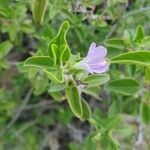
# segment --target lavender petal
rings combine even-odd
[[[109,66],[108,68],[108,64],[107,61],[102,61],[104,62],[101,62],[93,64],[89,64],[90,70],[90,72],[98,73],[102,73],[108,70]]]

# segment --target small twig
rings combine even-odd
[[[30,98],[32,93],[32,89],[30,89],[26,95],[25,99],[24,99],[22,104],[20,108],[18,110],[12,119],[6,126],[2,131],[0,134],[0,137],[3,136],[4,133],[13,126],[20,116],[23,110],[28,102]]]
[[[13,127],[13,125],[18,119],[21,114],[23,109],[24,109],[30,98],[32,93],[32,89],[30,89],[27,94],[24,100],[23,101],[22,105],[21,106],[18,110],[18,111],[14,117],[13,119],[12,117],[12,119],[8,124],[6,127],[6,129],[9,129],[12,125]]]
[[[23,108],[23,111],[28,110],[35,109],[41,107],[48,106],[46,105],[51,105],[53,103],[50,101],[42,101],[44,102],[40,102],[36,104],[32,104],[26,105],[27,106]]]

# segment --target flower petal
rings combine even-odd
[[[103,61],[98,63],[93,64],[89,64],[90,69],[90,73],[93,73],[91,72],[96,73],[102,73],[108,70],[109,66],[107,61]]]
[[[95,43],[92,43],[90,46],[89,51],[86,58],[90,61],[96,60],[97,59],[101,59],[105,57],[107,53],[107,49],[102,46],[98,46],[97,48]]]
[[[96,43],[94,42],[90,45],[89,50],[87,56],[88,57],[89,57],[95,53]]]
[[[102,58],[97,57],[90,59],[86,59],[86,62],[89,64],[94,64],[105,61],[105,58]]]
[[[100,57],[100,58],[104,58],[105,57],[107,53],[107,49],[106,48],[102,46],[100,46],[96,47],[96,51],[95,49],[97,55],[101,56]]]
[[[109,69],[109,65],[105,58],[105,57],[107,53],[107,49],[105,47],[101,46],[96,47],[96,43],[93,42],[90,46],[89,49],[87,56],[81,61],[74,65],[74,67],[78,69],[82,69],[88,71],[90,73],[101,73],[105,72]]]
[[[96,68],[91,70],[92,72],[90,73],[94,72],[92,73],[102,73],[106,72],[109,68],[108,66],[104,66],[106,67]]]

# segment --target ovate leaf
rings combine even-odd
[[[52,59],[48,56],[35,56],[31,57],[25,60],[24,65],[29,66],[31,66],[39,68],[43,68],[47,69],[53,66],[53,62],[54,63]]]
[[[134,64],[144,66],[150,66],[150,51],[146,51],[142,50],[144,51],[139,51],[129,52],[119,55],[116,56],[111,59],[111,63],[126,64]]]
[[[85,77],[84,83],[88,84],[88,87],[91,87],[101,85],[107,82],[108,80],[109,82],[110,76],[107,74],[95,74],[91,75],[86,78]]]
[[[13,46],[11,42],[10,41],[6,41],[0,44],[0,59],[5,56],[9,53]]]
[[[116,48],[121,49],[125,48],[124,41],[123,39],[119,38],[110,38],[112,39],[107,39],[105,42],[105,44],[106,46]]]
[[[140,43],[144,38],[144,31],[142,26],[140,25],[139,25],[136,30],[135,38],[134,41]]]
[[[107,87],[109,90],[114,92],[123,94],[128,95],[133,95],[139,90],[140,86],[140,85],[136,80],[132,79],[118,79],[120,80],[111,81],[107,86]]]

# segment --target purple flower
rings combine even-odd
[[[93,42],[90,46],[89,49],[87,56],[81,61],[74,65],[75,68],[82,69],[88,71],[90,73],[102,73],[107,71],[109,67],[109,64],[106,60],[107,49],[102,46],[97,46],[96,48],[96,43]]]

